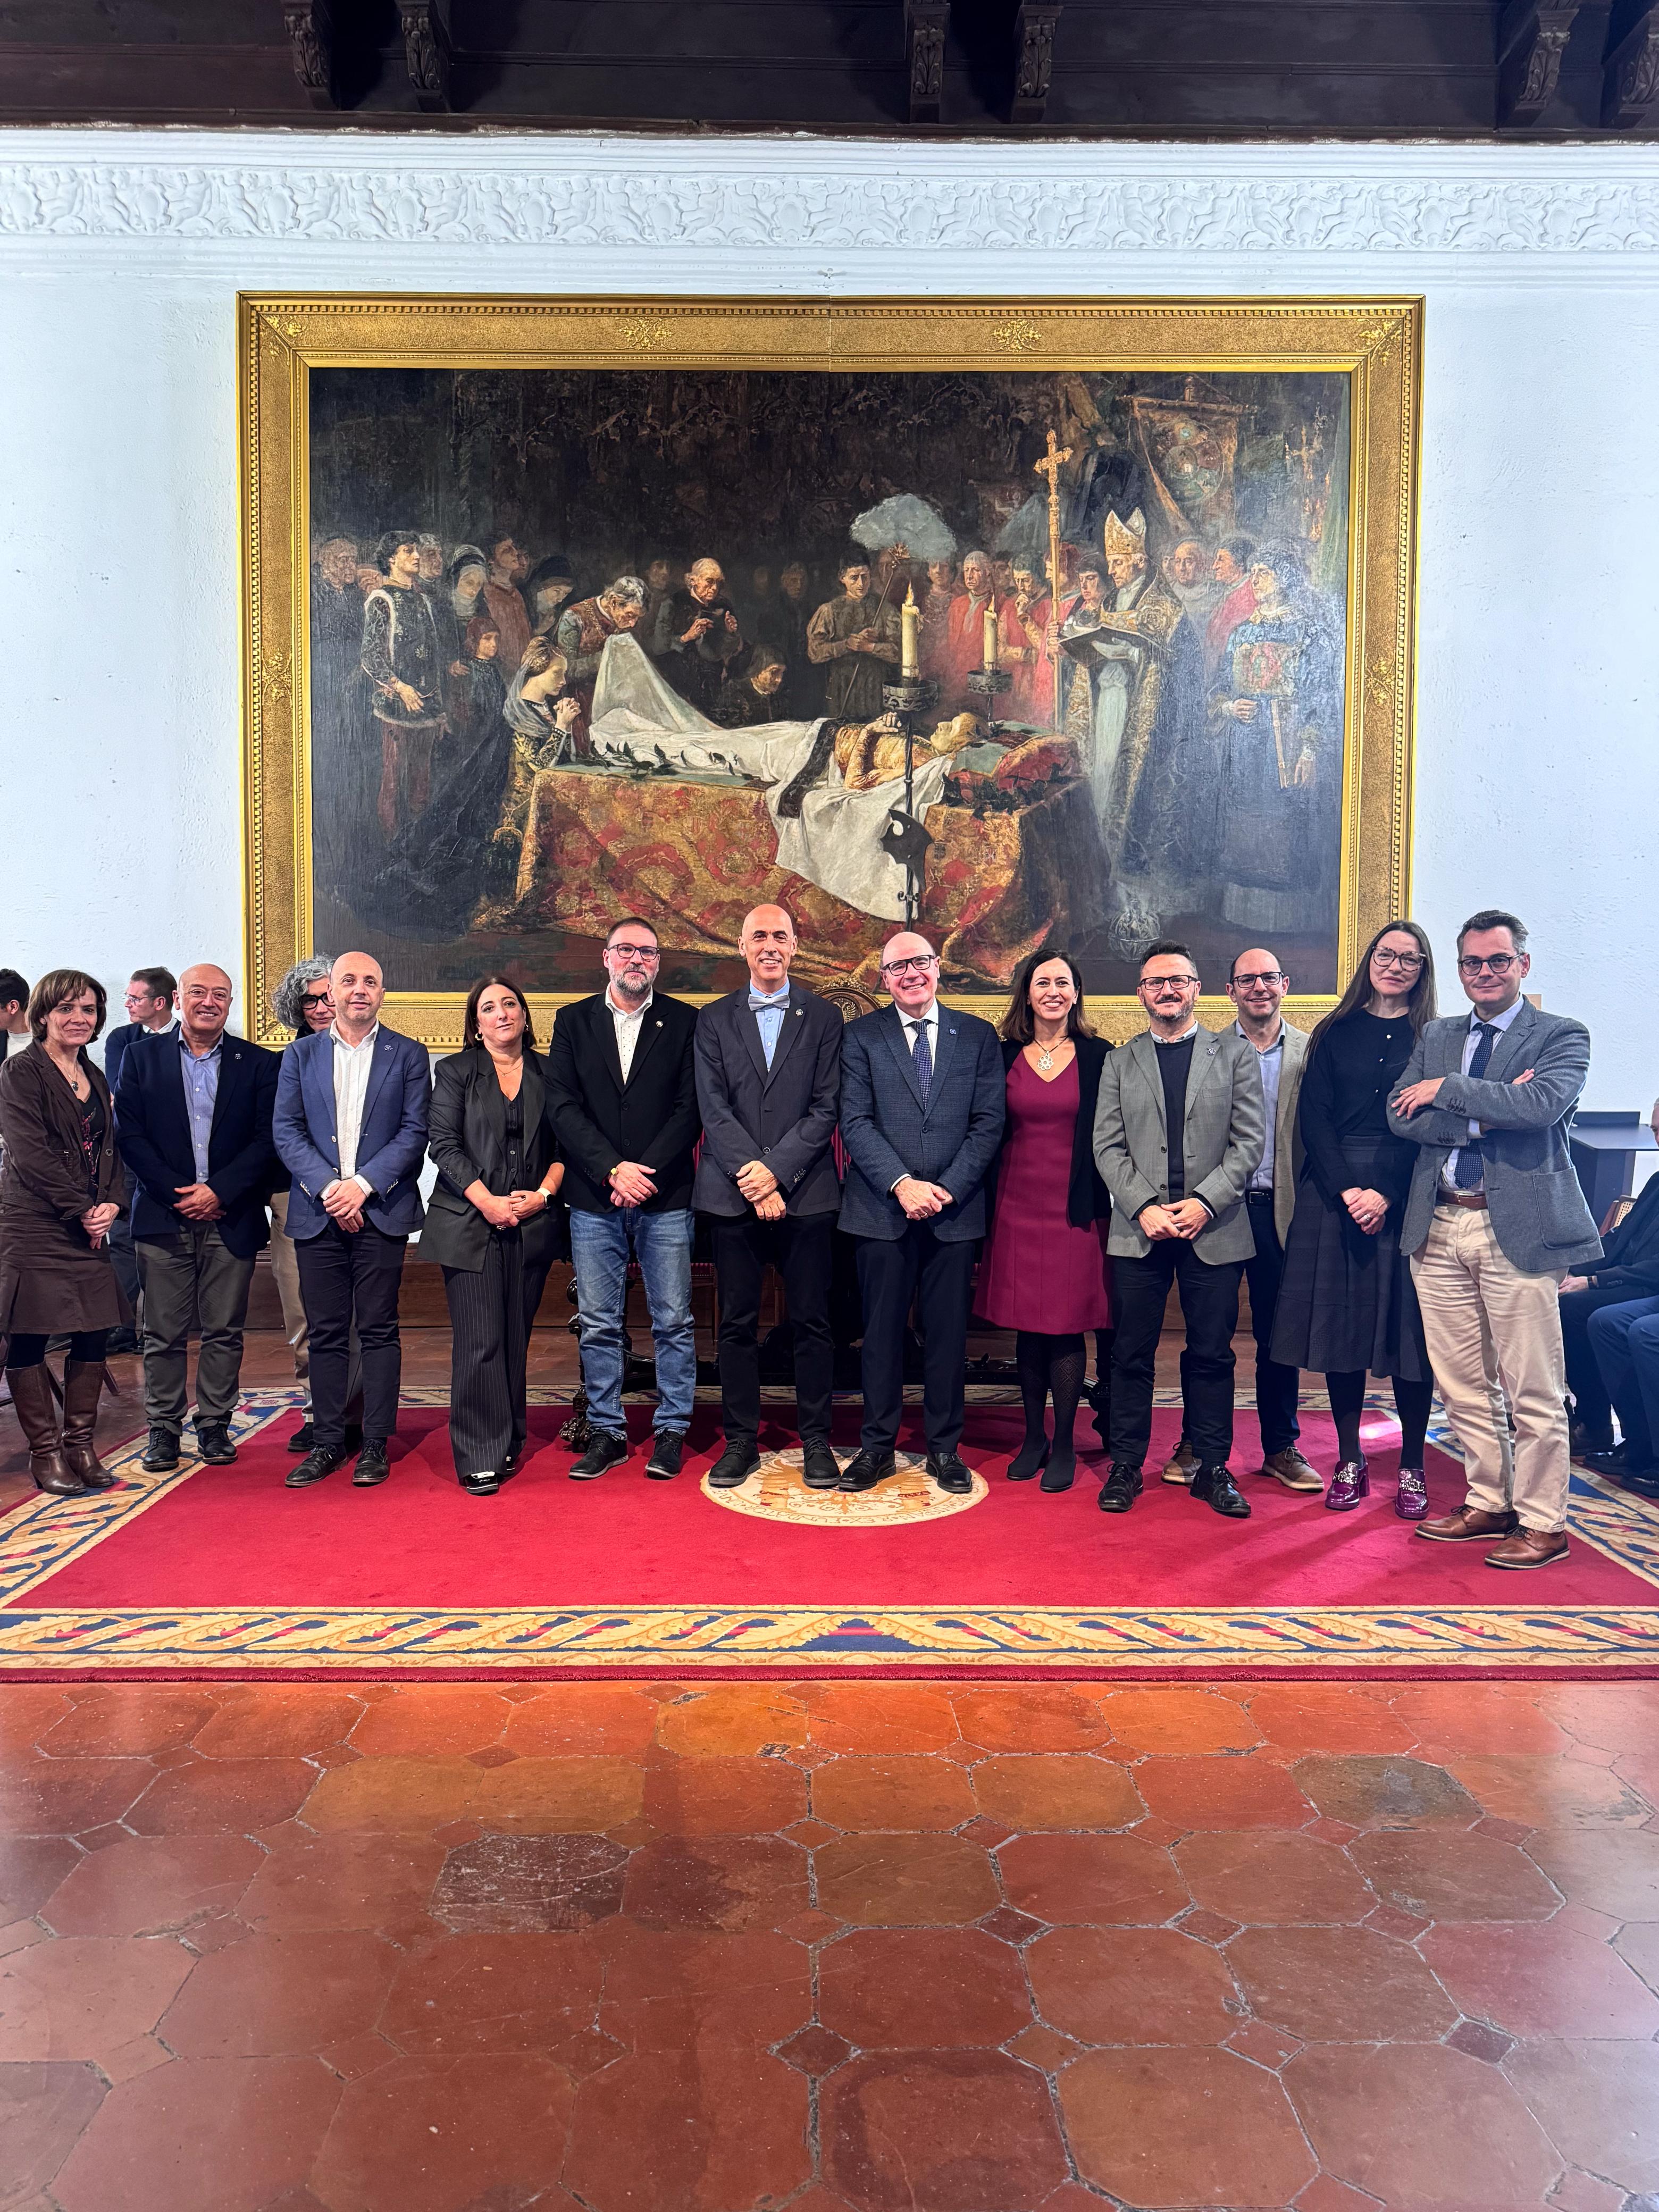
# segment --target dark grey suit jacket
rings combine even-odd
[[[954,1204],[933,1219],[934,1233],[943,1242],[971,1241],[985,1235],[985,1182],[1000,1146],[1006,1114],[1006,1084],[999,1038],[989,1023],[940,1005],[935,1063],[926,1106],[898,1013],[891,1004],[848,1025],[843,1039],[841,1128],[849,1158],[839,1224],[850,1234],[894,1241],[908,1224],[890,1188],[900,1177],[912,1176],[939,1184],[951,1192]]]
[[[774,1173],[791,1217],[835,1212],[842,1199],[832,1145],[839,1110],[843,1018],[836,1009],[803,986],[793,982],[771,1065],[768,1069],[747,986],[704,1006],[698,1016],[694,1042],[697,1097],[705,1133],[692,1192],[695,1207],[721,1217],[743,1217],[753,1211],[734,1182],[738,1170],[758,1158]]]

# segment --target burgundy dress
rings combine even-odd
[[[1006,1085],[1007,1138],[1000,1158],[993,1219],[979,1273],[975,1311],[993,1326],[1058,1336],[1113,1326],[1107,1266],[1107,1220],[1080,1229],[1067,1219],[1066,1205],[1080,1094],[1077,1060],[1050,1082],[1038,1076],[1022,1051],[1010,1066]]]

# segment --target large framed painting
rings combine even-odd
[[[960,301],[249,297],[240,301],[245,520],[247,949],[252,1018],[270,1035],[270,988],[301,954],[362,948],[383,962],[393,1021],[435,1045],[453,1045],[471,981],[501,969],[545,1008],[599,987],[599,947],[614,917],[645,916],[663,943],[662,988],[699,999],[737,984],[741,917],[763,899],[796,915],[801,977],[851,1009],[873,1002],[881,941],[908,917],[940,951],[946,996],[994,1014],[1024,955],[1052,940],[1079,957],[1097,1018],[1113,1035],[1139,1026],[1133,980],[1146,944],[1172,935],[1193,947],[1215,1015],[1233,951],[1265,944],[1291,975],[1298,1018],[1327,1006],[1366,936],[1407,899],[1412,730],[1414,519],[1422,306],[1414,300]]]

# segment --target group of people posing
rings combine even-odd
[[[400,1383],[397,1294],[409,1236],[442,1267],[453,1330],[450,1439],[462,1488],[494,1495],[525,1452],[527,1340],[553,1260],[572,1259],[590,1438],[567,1473],[593,1480],[631,1458],[623,1413],[628,1268],[639,1267],[654,1339],[656,1401],[647,1476],[678,1475],[696,1395],[690,1272],[696,1214],[706,1217],[717,1275],[723,1447],[708,1480],[735,1488],[761,1461],[760,1308],[769,1263],[784,1285],[805,1483],[857,1494],[894,1476],[912,1319],[920,1342],[927,1475],[946,1493],[971,1490],[962,1442],[969,1318],[1014,1332],[1026,1434],[1006,1473],[1053,1493],[1072,1486],[1091,1332],[1097,1342],[1093,1415],[1108,1452],[1100,1510],[1131,1510],[1151,1452],[1156,1354],[1172,1285],[1184,1315],[1182,1442],[1161,1473],[1229,1521],[1252,1510],[1231,1468],[1240,1279],[1249,1283],[1261,1478],[1345,1513],[1370,1491],[1361,1426],[1368,1376],[1390,1378],[1402,1436],[1394,1510],[1430,1541],[1479,1544],[1491,1566],[1528,1570],[1564,1559],[1571,1442],[1563,1314],[1588,1315],[1572,1379],[1589,1422],[1608,1415],[1577,1370],[1606,1343],[1632,1474],[1652,1452],[1632,1376],[1659,1294],[1631,1303],[1647,1234],[1640,1206],[1605,1255],[1568,1157],[1568,1129],[1589,1069],[1588,1031],[1527,1001],[1527,932],[1511,913],[1475,913],[1456,939],[1468,1015],[1438,1020],[1430,939],[1407,920],[1378,932],[1336,1006],[1308,1036],[1282,1018],[1290,978],[1268,947],[1241,950],[1225,982],[1237,1019],[1212,1032],[1196,1019],[1201,978],[1186,945],[1154,943],[1139,969],[1146,1030],[1115,1050],[1091,1032],[1077,962],[1051,945],[1023,961],[1000,1028],[941,1002],[933,945],[902,929],[882,950],[888,1006],[854,1021],[790,977],[797,935],[782,908],[757,907],[742,926],[747,986],[699,1009],[656,989],[659,945],[648,922],[618,919],[601,951],[606,988],[559,1011],[544,1058],[519,987],[491,975],[468,994],[463,1050],[441,1061],[382,1023],[383,973],[366,953],[301,963],[275,994],[295,1041],[279,1056],[230,1032],[231,978],[208,963],[185,971],[173,1007],[138,975],[139,1015],[92,1061],[106,1001],[94,978],[60,969],[9,1012],[33,1042],[0,1068],[0,1333],[37,1483],[63,1497],[108,1486],[92,1437],[110,1330],[133,1319],[114,1258],[125,1214],[141,1294],[150,1470],[179,1464],[191,1319],[201,1333],[195,1426],[200,1459],[228,1465],[253,1256],[270,1239],[309,1403],[288,1483],[304,1489],[354,1462],[357,1486],[386,1480]],[[862,1429],[850,1459],[831,1443],[835,1231],[850,1237],[862,1314]],[[1429,1518],[1424,1441],[1437,1388],[1466,1462],[1465,1504]],[[1338,1441],[1328,1483],[1299,1447],[1302,1370],[1323,1371]],[[61,1406],[44,1360],[49,1337],[70,1337]]]

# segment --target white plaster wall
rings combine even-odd
[[[1512,904],[1534,931],[1534,988],[1591,1022],[1596,1042],[1588,1105],[1649,1105],[1659,1084],[1644,997],[1659,765],[1653,704],[1659,593],[1651,517],[1659,384],[1659,152],[1650,149],[880,147],[810,141],[356,138],[64,131],[0,133],[0,961],[30,973],[73,957],[119,986],[134,963],[241,957],[234,295],[238,289],[951,294],[1423,294],[1427,300],[1413,908],[1443,945],[1473,905]]]

